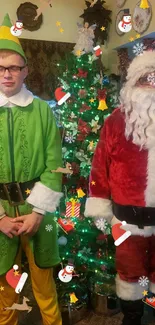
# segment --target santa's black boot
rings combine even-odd
[[[142,300],[131,301],[127,301],[120,299],[120,302],[121,310],[124,316],[122,323],[122,325],[141,325],[141,321],[143,314],[143,304]]]

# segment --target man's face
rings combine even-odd
[[[0,74],[0,91],[8,97],[10,97],[16,94],[20,91],[24,81],[28,73],[28,70],[27,65],[25,68],[25,64],[24,60],[19,54],[13,53],[8,54],[1,56],[1,52],[0,54],[0,67],[4,67],[7,68],[15,66],[18,67],[24,67],[21,71],[20,70],[18,71],[9,72],[9,70],[5,70],[4,74],[3,75],[0,70]]]

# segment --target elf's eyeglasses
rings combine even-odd
[[[3,76],[4,75],[6,70],[8,70],[11,75],[18,75],[26,66],[26,65],[21,67],[19,66],[12,66],[8,67],[0,66],[0,76]]]

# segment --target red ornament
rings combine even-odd
[[[78,127],[78,131],[84,134],[84,135],[88,135],[91,131],[91,127],[86,123],[88,122],[86,122],[81,119],[79,119]]]
[[[103,100],[101,99],[105,100],[106,99],[107,91],[106,89],[102,89],[98,90],[98,96],[99,100]]]
[[[80,72],[76,75],[80,78],[87,78],[88,72],[83,70],[83,69],[79,68],[78,70]]]
[[[85,104],[82,104],[82,108],[81,106],[80,112],[84,112],[92,109],[91,108],[91,107]]]

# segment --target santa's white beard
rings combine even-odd
[[[150,148],[155,146],[155,89],[151,88],[145,88],[137,87],[131,88],[126,86],[122,89],[120,98],[122,106],[121,107],[121,111],[125,113],[126,118],[125,120],[126,124],[125,129],[125,135],[127,139],[132,138],[132,142],[142,148]]]

